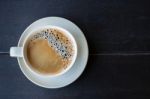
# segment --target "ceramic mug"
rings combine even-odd
[[[41,77],[55,77],[61,75],[62,75],[68,71],[73,65],[76,59],[77,55],[77,45],[75,39],[71,33],[65,29],[57,26],[52,26],[48,25],[46,26],[41,26],[34,29],[29,33],[28,32],[28,36],[27,34],[26,37],[21,47],[19,46],[15,47],[11,47],[10,50],[10,56],[13,57],[17,57],[22,58],[26,66],[27,70],[28,70],[34,74]],[[26,47],[28,40],[29,42],[29,38],[33,36],[33,35],[37,33],[33,31],[36,31],[44,29],[50,29],[48,28],[57,29],[63,31],[63,32],[67,37],[71,39],[74,47],[74,56],[70,64],[71,65],[68,65],[66,69],[61,71],[60,73],[54,74],[45,75],[41,73],[37,72],[30,67],[32,67],[27,58],[27,52],[26,54],[27,45]],[[20,63],[19,65],[21,65]]]

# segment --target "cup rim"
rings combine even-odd
[[[32,30],[25,38],[24,42],[23,43],[23,47],[22,45],[23,49],[23,60],[28,70],[30,70],[30,72],[34,73],[36,75],[43,77],[56,77],[62,75],[71,69],[71,68],[75,62],[77,57],[78,47],[77,48],[77,43],[73,35],[67,30],[61,27],[52,25],[45,25],[47,26],[43,26],[37,27],[37,28]],[[53,28],[63,31],[63,32],[66,36],[66,33],[68,37],[69,35],[69,39],[70,37],[73,43],[73,45],[75,49],[74,55],[73,59],[69,65],[66,69],[58,73],[54,74],[45,74],[38,72],[37,72],[33,69],[32,68],[30,63],[28,62],[27,57],[24,56],[26,56],[25,53],[25,46],[30,36],[34,34],[34,32],[40,30],[41,29],[45,29],[46,28]]]

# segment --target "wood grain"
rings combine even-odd
[[[126,54],[132,54],[130,55],[90,55],[87,67],[84,72],[78,80],[72,84],[64,88],[53,90],[46,89],[39,87],[35,85],[25,78],[18,65],[17,60],[6,55],[0,56],[0,99],[43,99],[108,99],[135,99],[139,98],[144,99],[150,99],[150,60],[149,62],[150,57],[149,53],[150,49],[150,5],[149,7],[150,1],[148,0],[12,0],[14,1],[6,0],[0,0],[0,13],[1,11],[0,20],[0,51],[8,51],[11,46],[16,46],[20,36],[26,27],[36,20],[43,17],[52,16],[58,16],[66,18],[74,22],[82,29],[87,39],[89,46],[90,54],[111,54],[115,53]],[[138,54],[140,55],[131,55],[136,53],[148,53],[148,55]]]

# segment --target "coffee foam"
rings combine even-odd
[[[63,31],[59,31],[61,30],[50,28],[52,29],[47,29],[39,31],[36,32],[31,39],[31,41],[33,41],[37,39],[44,39],[48,41],[49,47],[53,48],[62,58],[64,61],[68,61],[69,59],[71,62],[74,52],[74,50],[72,41],[67,37],[65,37],[67,36],[63,34]]]

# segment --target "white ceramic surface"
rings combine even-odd
[[[69,31],[74,37],[76,41],[78,48],[78,52],[76,60],[74,64],[69,71],[68,71],[62,75],[55,77],[40,77],[29,71],[22,58],[17,58],[18,60],[18,62],[22,71],[27,78],[35,84],[45,88],[60,88],[68,85],[75,81],[82,73],[86,66],[88,58],[88,47],[86,39],[83,33],[75,24],[68,20],[63,18],[57,17],[47,17],[38,20],[31,24],[23,33],[18,43],[18,47],[20,47],[22,46],[25,39],[28,34],[33,30],[42,26],[46,26],[49,25],[61,27]]]
[[[22,42],[22,47],[11,47],[10,50],[10,56],[13,57],[19,57],[23,58],[24,62],[24,64],[29,68],[27,69],[34,73],[38,75],[39,76],[55,77],[63,74],[69,70],[73,65],[76,59],[77,55],[77,45],[75,39],[70,32],[63,28],[57,26],[45,25],[47,26],[43,26],[39,28],[37,28],[34,30],[33,30],[27,35],[26,36],[23,43]],[[51,75],[53,74],[45,75],[43,74],[35,71],[35,70],[30,67],[32,67],[28,61],[26,52],[27,47],[26,45],[30,37],[37,33],[36,31],[42,30],[45,29],[51,29],[49,28],[56,29],[63,31],[64,34],[71,39],[72,42],[74,47],[74,55],[71,62],[67,67],[67,68],[59,73],[55,74]]]

